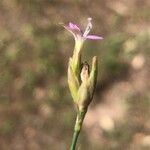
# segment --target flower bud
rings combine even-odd
[[[89,65],[86,63],[84,63],[82,68],[80,76],[81,76],[81,82],[82,82],[79,88],[77,98],[77,103],[79,110],[86,109],[88,108],[88,106],[92,100],[97,79],[97,72],[98,68],[97,57],[93,57],[92,66],[92,68],[90,74],[89,73]]]

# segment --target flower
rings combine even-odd
[[[88,18],[87,26],[84,32],[81,29],[78,25],[71,22],[67,25],[63,25],[65,29],[66,29],[74,36],[75,42],[75,46],[72,57],[70,57],[68,67],[68,82],[70,91],[74,101],[77,105],[79,109],[86,108],[87,108],[93,97],[93,95],[96,83],[97,75],[97,59],[95,56],[93,59],[92,68],[90,72],[88,65],[84,64],[86,65],[82,66],[81,49],[83,44],[86,39],[96,40],[100,40],[104,39],[100,36],[94,35],[90,35],[89,32],[91,31],[92,27],[91,18]]]
[[[64,25],[65,30],[66,29],[71,33],[72,33],[75,39],[75,50],[80,51],[81,48],[83,44],[86,39],[97,40],[102,40],[103,38],[103,37],[95,35],[89,35],[89,31],[90,32],[92,28],[92,24],[91,22],[92,18],[88,18],[88,21],[87,26],[84,32],[82,31],[78,25],[71,22],[67,25]]]

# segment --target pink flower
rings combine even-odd
[[[64,25],[65,30],[66,29],[71,33],[72,33],[75,39],[75,48],[80,49],[81,49],[81,47],[83,43],[86,39],[97,40],[102,40],[103,38],[103,37],[95,35],[89,35],[89,31],[90,32],[92,28],[92,24],[91,22],[92,18],[88,18],[88,21],[87,26],[84,32],[82,31],[78,25],[70,22],[68,25]]]
[[[103,37],[95,35],[88,35],[90,31],[92,28],[92,23],[91,22],[92,18],[88,18],[88,23],[84,33],[83,32],[78,25],[75,24],[70,22],[69,24],[64,26],[67,30],[73,34],[75,38],[78,38],[79,37],[85,40],[86,39],[96,40],[100,40],[104,38]]]

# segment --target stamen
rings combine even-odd
[[[92,23],[91,22],[92,18],[88,18],[88,22],[87,26],[83,35],[83,37],[86,37],[89,33],[92,28]]]

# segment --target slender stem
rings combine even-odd
[[[76,145],[78,137],[80,133],[82,125],[85,115],[87,111],[87,109],[82,109],[84,110],[79,111],[77,115],[76,121],[74,129],[74,132],[71,145],[70,150],[75,150]]]
[[[71,150],[75,150],[76,145],[78,137],[80,132],[78,131],[74,131],[73,138],[72,139],[72,143],[70,149]]]

